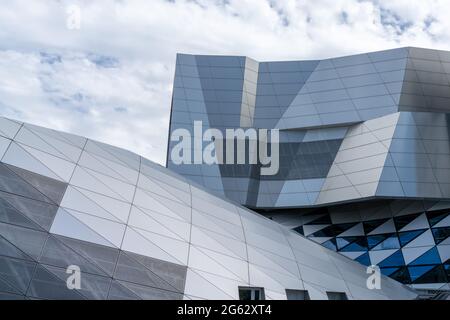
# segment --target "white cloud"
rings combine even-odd
[[[426,0],[413,2],[408,0],[379,0],[375,1],[337,0],[298,1],[292,0],[223,0],[170,1],[154,0],[49,1],[3,0],[0,9],[0,113],[6,116],[83,135],[132,150],[160,163],[164,163],[175,57],[177,52],[205,54],[225,54],[246,55],[261,60],[292,59],[315,59],[404,46],[417,46],[450,49],[450,21],[446,16],[450,9],[450,2],[445,0]],[[66,28],[67,7],[74,4],[81,8],[81,30],[70,30]]]

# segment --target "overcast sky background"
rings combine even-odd
[[[34,0],[2,0],[0,7],[0,115],[85,136],[128,149],[162,164],[165,160],[172,83],[177,52],[203,54],[246,55],[261,61],[280,60],[316,59],[405,46],[416,46],[450,50],[450,0],[384,0],[374,1],[352,0],[277,0],[191,0],[100,0],[96,1]],[[81,10],[80,30],[67,29],[68,8],[77,4]]]

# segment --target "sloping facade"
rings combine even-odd
[[[381,280],[381,289],[369,290],[366,285],[367,276],[365,267],[308,239],[289,229],[241,206],[211,194],[202,187],[133,153],[85,138],[3,118],[0,118],[0,299],[239,299],[239,288],[255,287],[262,289],[266,299],[287,299],[287,292],[298,296],[306,292],[311,299],[325,299],[340,293],[351,299],[414,299],[416,293],[397,282],[384,276]],[[67,281],[74,266],[79,268],[81,289],[69,290]]]

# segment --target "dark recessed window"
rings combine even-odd
[[[242,300],[248,300],[246,301],[255,300],[265,300],[264,288],[248,287],[239,287],[239,299]]]
[[[381,219],[377,220],[373,220],[365,222],[363,222],[363,225],[365,233],[367,234],[374,230],[388,220],[389,219]]]
[[[310,297],[308,291],[304,290],[300,290],[286,289],[287,300],[310,300]]]
[[[433,228],[432,230],[433,234],[436,244],[438,244],[446,239],[450,236],[450,227],[442,227],[440,228]]]
[[[414,284],[438,283],[443,283],[447,282],[446,272],[442,264],[435,266],[420,266],[408,267]]]
[[[326,292],[329,300],[348,300],[346,293],[342,292]]]
[[[303,226],[299,226],[293,229],[293,230],[302,235],[304,235],[304,233]]]
[[[420,215],[420,213],[416,214],[397,217],[394,218],[394,222],[397,230],[399,230],[406,226],[407,225]]]
[[[431,226],[433,226],[437,224],[438,222],[442,220],[449,215],[449,210],[447,209],[443,210],[442,210],[431,212],[427,212],[427,214],[428,220]]]

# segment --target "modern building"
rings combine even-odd
[[[279,169],[276,175],[260,175],[261,164],[175,164],[171,154],[178,142],[169,140],[167,167],[213,192],[261,213],[307,237],[364,265],[378,265],[385,275],[417,288],[450,290],[450,52],[409,47],[329,59],[304,61],[258,62],[247,57],[178,54],[173,93],[170,134],[179,129],[194,131],[194,121],[202,121],[203,127],[221,130],[236,128],[279,129]],[[247,143],[247,154],[255,152]],[[202,147],[212,142],[204,141]],[[214,141],[216,149],[221,147]]]
[[[374,289],[367,286],[368,275],[364,266],[324,247],[275,222],[239,205],[211,194],[204,188],[169,170],[131,152],[81,137],[0,117],[0,299],[271,299],[412,299],[418,297],[415,291],[385,276],[381,276],[380,289]]]

